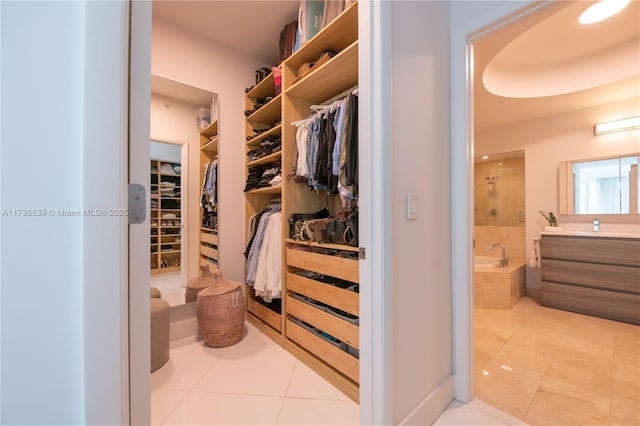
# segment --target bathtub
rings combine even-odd
[[[524,262],[513,261],[506,267],[498,267],[499,258],[495,257],[474,255],[474,307],[478,309],[495,309],[506,310],[510,309],[518,303],[525,295],[525,266]]]

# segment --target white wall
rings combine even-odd
[[[152,140],[150,144],[150,155],[151,159],[160,160],[169,162],[180,163],[181,161],[181,150],[182,146],[178,144],[158,142]]]
[[[533,238],[539,236],[546,223],[538,210],[558,212],[558,162],[563,161],[584,159],[621,154],[636,153],[640,151],[640,130],[595,136],[592,127],[597,123],[640,114],[640,98],[632,98],[627,100],[596,106],[523,123],[507,127],[479,132],[475,136],[475,155],[481,155],[518,150],[525,150],[526,233],[527,252],[531,251]],[[601,217],[600,232],[621,232],[640,233],[640,223],[630,218],[617,223],[612,223]],[[558,217],[558,223],[564,230],[591,231],[594,215],[582,216],[581,222],[576,222],[577,218]],[[540,288],[539,277],[539,270],[527,267],[527,287],[529,291]]]
[[[392,221],[393,285],[393,423],[431,424],[453,398],[452,362],[451,260],[450,138],[449,113],[450,76],[449,63],[449,6],[447,2],[392,2],[392,141],[390,165],[392,169]],[[418,201],[418,219],[409,221],[406,216],[406,193],[414,193]]]
[[[219,198],[219,223],[220,263],[226,278],[242,282],[244,278],[244,210],[244,197],[243,192],[245,175],[244,166],[245,150],[244,90],[255,82],[254,70],[265,64],[179,28],[165,21],[154,18],[152,31],[152,73],[156,75],[219,94],[220,113],[219,128],[219,171],[220,175]],[[190,160],[199,158],[195,153],[190,153]]]
[[[95,40],[85,39],[85,29],[98,7],[102,25],[111,25],[109,34],[101,25],[91,26],[93,34],[108,40],[100,54],[107,64],[94,57],[96,66],[105,65],[102,72],[113,73],[117,84],[122,83],[120,56],[124,40],[122,4],[116,3],[93,7],[81,2],[2,2],[2,137],[2,209],[44,209],[47,215],[38,217],[2,216],[2,424],[82,424],[87,422],[85,384],[89,383],[101,397],[102,406],[113,414],[103,420],[121,423],[123,397],[119,372],[124,371],[120,349],[123,345],[119,279],[112,281],[106,289],[111,296],[101,302],[101,309],[85,300],[92,289],[119,272],[119,260],[105,259],[92,280],[85,276],[85,249],[97,253],[110,246],[110,241],[82,239],[87,219],[80,216],[59,217],[58,209],[96,208],[86,203],[84,173],[85,151],[99,147],[108,138],[116,155],[121,152],[120,126],[110,120],[122,111],[110,102],[121,94],[117,89],[103,98],[90,98],[99,91],[84,91],[92,78],[85,78],[85,54]],[[85,349],[87,322],[112,321],[106,325],[108,332],[96,334],[97,348],[105,355],[100,367],[112,376],[98,387],[91,379],[101,375],[99,370],[86,375]],[[102,117],[112,130],[102,134],[85,134],[86,106],[96,109],[97,100],[112,113]],[[108,156],[99,167],[92,170],[94,175],[115,177],[110,183],[120,193],[118,169],[111,169]],[[102,267],[116,267],[112,273],[102,274]],[[113,89],[109,81],[103,81],[103,90]],[[106,219],[107,229],[114,221]],[[111,301],[119,300],[114,310]]]
[[[185,243],[182,247],[187,247],[187,262],[185,280],[199,275],[199,233],[201,221],[199,205],[201,188],[200,175],[200,138],[196,120],[196,111],[199,106],[186,102],[163,96],[152,94],[150,106],[150,116],[151,122],[150,126],[152,139],[186,142],[188,153],[188,170],[182,172],[183,186],[187,185],[187,189],[183,188],[183,193],[187,194],[188,214]]]

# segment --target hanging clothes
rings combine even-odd
[[[217,229],[217,170],[218,162],[217,157],[214,160],[204,165],[204,177],[201,192],[200,206],[203,210],[201,221],[203,227],[211,229]]]
[[[281,298],[282,290],[282,213],[278,211],[269,216],[260,251],[255,280],[254,287],[255,294],[267,302],[271,302],[275,298]]]
[[[252,233],[247,247],[245,253],[247,257],[246,266],[246,281],[249,286],[254,286],[258,278],[258,272],[260,268],[260,277],[258,283],[261,292],[268,290],[267,295],[278,294],[276,290],[281,288],[281,268],[278,266],[278,272],[276,273],[268,268],[264,262],[268,262],[270,265],[280,265],[281,261],[272,264],[276,251],[281,252],[282,248],[282,240],[276,241],[274,235],[276,222],[269,219],[275,214],[280,214],[278,222],[281,222],[281,206],[280,202],[272,202],[265,209],[254,216],[251,221]],[[279,295],[270,297],[281,297]],[[280,223],[280,233],[282,228]]]
[[[328,195],[340,195],[343,207],[352,208],[357,200],[358,150],[358,121],[357,88],[343,98],[333,101],[326,105],[315,105],[311,107],[315,112],[305,119],[293,122],[293,126],[297,127],[296,136],[296,144],[297,150],[291,176],[297,180],[306,178],[309,187],[316,190],[326,190]]]

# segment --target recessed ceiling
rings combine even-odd
[[[490,33],[474,42],[474,65],[475,127],[479,130],[500,127],[547,116],[640,96],[640,2],[634,1],[619,14],[599,23],[588,25],[578,23],[579,14],[592,2],[557,2],[509,25]]]
[[[484,71],[482,80],[485,88],[494,94],[507,97],[524,98],[551,96],[580,91],[627,79],[640,74],[639,46],[640,34],[640,3],[636,2],[630,4],[625,11],[600,24],[586,25],[578,23],[578,17],[591,4],[587,2],[580,2],[567,7],[537,23],[512,40],[491,59]]]
[[[286,1],[257,0],[249,1],[219,1],[153,0],[152,9],[154,19],[162,19],[182,28],[270,65],[278,65],[280,61],[278,52],[280,31],[287,23],[297,19],[298,13],[299,1],[292,0]]]

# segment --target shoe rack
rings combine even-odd
[[[151,180],[150,241],[150,265],[151,273],[161,273],[179,271],[181,267],[181,236],[182,232],[181,215],[181,186],[180,163],[169,162],[151,159]]]

